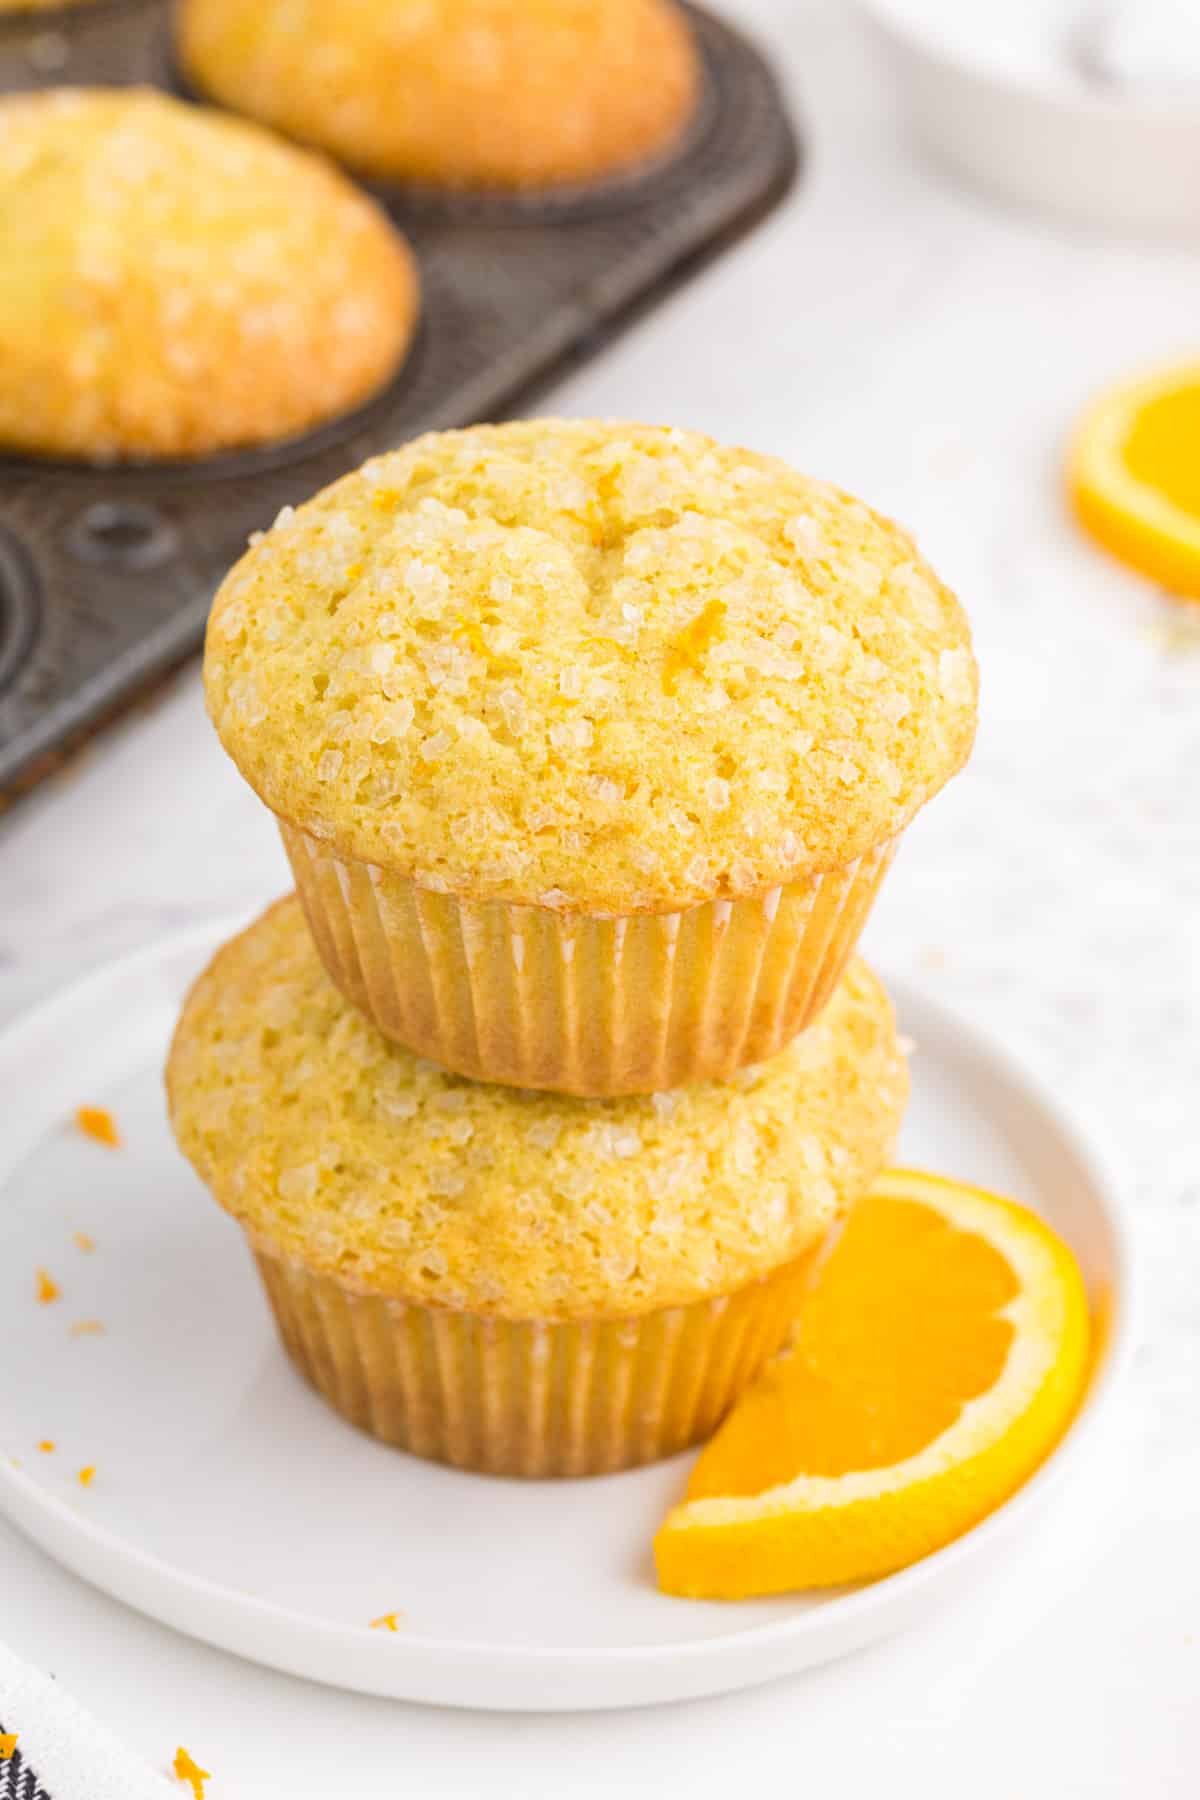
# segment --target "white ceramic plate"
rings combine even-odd
[[[1111,1188],[1047,1100],[978,1037],[896,982],[902,1025],[919,1043],[903,1158],[1010,1192],[1041,1208],[1073,1243],[1109,1323],[1088,1401],[1057,1454],[1015,1500],[970,1535],[905,1573],[852,1592],[731,1605],[675,1601],[655,1591],[649,1552],[654,1525],[683,1484],[687,1457],[641,1472],[587,1481],[531,1484],[461,1474],[390,1451],[341,1423],[292,1371],[278,1346],[238,1231],[213,1204],[172,1146],[164,1116],[159,1069],[185,986],[231,927],[227,923],[154,948],[91,977],[9,1031],[0,1045],[0,1367],[6,1372],[0,1424],[0,1508],[58,1561],[115,1596],[190,1635],[284,1670],[360,1691],[447,1704],[512,1709],[596,1708],[674,1700],[734,1689],[833,1658],[892,1631],[971,1582],[976,1565],[1013,1534],[1078,1455],[1112,1393],[1128,1339],[1129,1262]],[[67,1123],[82,1102],[110,1105],[126,1138],[117,1154],[88,1141]],[[34,1299],[38,1267],[60,1283],[61,1299],[43,1306]],[[371,1619],[400,1610],[400,1631],[370,1630]],[[72,1323],[100,1320],[104,1334],[72,1335]],[[72,1241],[78,1231],[96,1240],[90,1255]],[[97,1470],[87,1489],[76,1478],[86,1464]]]

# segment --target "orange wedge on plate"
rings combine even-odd
[[[679,1596],[732,1599],[860,1581],[898,1570],[962,1534],[1006,1500],[1048,1455],[1080,1400],[1089,1364],[1089,1309],[1083,1279],[1071,1251],[1039,1217],[1013,1202],[930,1175],[899,1171],[888,1174],[854,1211],[802,1307],[792,1341],[737,1404],[695,1464],[684,1501],[667,1516],[654,1541],[660,1586]]]
[[[1097,397],[1079,423],[1069,453],[1067,475],[1069,491],[1077,515],[1088,532],[1113,555],[1175,594],[1200,598],[1200,361],[1176,366],[1118,384]]]

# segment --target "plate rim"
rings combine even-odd
[[[1131,1218],[1105,1129],[1052,1094],[1027,1058],[883,960],[880,972],[899,1013],[923,1012],[968,1049],[973,1059],[1036,1110],[1085,1177],[1112,1239],[1114,1276],[1103,1340],[1082,1404],[1055,1449],[1014,1495],[962,1536],[905,1569],[830,1597],[823,1605],[690,1640],[634,1645],[526,1645],[405,1632],[392,1635],[316,1617],[178,1567],[81,1513],[0,1453],[0,1512],[59,1564],[134,1610],[219,1649],[330,1685],[401,1699],[505,1710],[591,1709],[658,1702],[732,1690],[832,1657],[900,1628],[929,1590],[949,1586],[961,1566],[1003,1544],[1057,1488],[1091,1448],[1128,1374],[1140,1311],[1140,1279]],[[23,1041],[49,1031],[116,981],[183,958],[201,959],[258,915],[256,908],[198,923],[100,963],[0,1027],[0,1077],[20,1064]],[[581,1677],[644,1677],[668,1667],[691,1675],[658,1691],[582,1698]],[[0,1188],[28,1150],[24,1133],[0,1125]],[[315,1657],[290,1653],[290,1645],[306,1641],[328,1663],[343,1654],[348,1665],[341,1675],[314,1672]],[[288,1652],[246,1646],[263,1627],[287,1636]],[[427,1677],[452,1667],[462,1674],[464,1694],[458,1698]],[[228,1626],[183,1621],[189,1603],[228,1619]],[[747,1665],[782,1649],[796,1653],[756,1672]],[[504,1698],[480,1698],[476,1676],[504,1688]],[[804,1649],[831,1635],[840,1646],[807,1658]],[[567,1697],[545,1691],[545,1675],[553,1668]],[[520,1698],[523,1677],[529,1680],[530,1697]]]

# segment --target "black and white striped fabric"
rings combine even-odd
[[[165,1770],[157,1772],[128,1750],[101,1719],[87,1712],[53,1678],[30,1666],[0,1643],[0,1733],[18,1738],[12,1756],[0,1762],[0,1800],[171,1800],[182,1791]],[[164,1746],[164,1763],[174,1752],[175,1738]]]
[[[9,1759],[0,1763],[0,1800],[54,1800],[49,1792],[41,1783],[34,1768],[26,1761],[19,1744]],[[13,1725],[0,1718],[0,1737],[17,1728]]]

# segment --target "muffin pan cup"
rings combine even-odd
[[[546,379],[597,351],[621,325],[742,234],[784,195],[798,166],[795,139],[773,77],[753,47],[712,15],[688,8],[706,73],[702,108],[674,154],[633,176],[544,197],[446,196],[374,188],[415,249],[422,288],[422,323],[407,362],[392,385],[357,412],[292,442],[197,461],[99,467],[12,457],[0,460],[0,799],[30,786],[78,742],[199,648],[213,591],[252,532],[363,461],[424,431],[510,415]],[[95,0],[73,11],[0,19],[0,92],[71,83],[174,85],[168,10],[159,0]]]
[[[785,1342],[819,1250],[814,1249],[735,1293],[629,1317],[550,1321],[508,1319],[448,1310],[350,1290],[336,1280],[256,1248],[256,1263],[288,1354],[301,1373],[344,1419],[388,1443],[420,1457],[487,1474],[526,1477],[575,1477],[615,1472],[668,1457],[708,1437],[763,1364]]]
[[[714,900],[674,912],[597,916],[437,893],[374,865],[340,858],[318,839],[281,819],[280,827],[306,917],[324,964],[344,995],[392,1039],[448,1069],[475,1079],[587,1096],[645,1093],[732,1075],[741,1066],[769,1058],[816,1019],[845,968],[897,845],[889,840],[848,866],[737,900]]]

